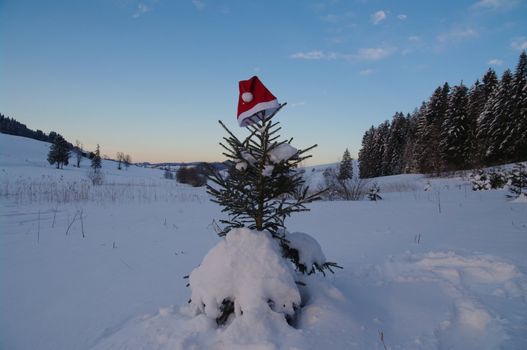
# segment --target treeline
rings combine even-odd
[[[489,68],[480,81],[478,79],[470,88],[462,84],[451,87],[446,83],[436,89],[430,98],[411,114],[396,113],[391,121],[386,121],[366,131],[362,140],[362,147],[359,153],[360,177],[365,178],[415,172],[430,173],[476,168],[527,160],[527,54],[522,51],[514,74],[507,68],[499,80],[493,69]]]
[[[33,130],[28,128],[25,124],[19,122],[13,118],[7,117],[0,113],[0,132],[2,133],[25,137],[42,141],[47,142],[54,143],[55,139],[59,134],[53,131],[47,134],[40,130],[33,131]],[[70,149],[74,146],[70,143],[67,144]]]

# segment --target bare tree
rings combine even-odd
[[[131,164],[132,160],[130,155],[129,154],[125,154],[127,155],[124,155],[123,159],[125,167],[128,168]]]
[[[122,167],[121,165],[124,160],[125,154],[121,152],[117,152],[116,157],[118,162],[118,166],[117,169],[120,170],[122,169]]]
[[[83,153],[83,147],[82,143],[78,140],[76,140],[75,153],[77,164],[77,168],[80,168],[80,164],[82,159]]]

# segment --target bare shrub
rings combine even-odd
[[[165,168],[163,176],[166,179],[174,179],[174,175],[171,169],[169,168]]]
[[[104,174],[98,169],[94,169],[92,168],[88,170],[87,176],[91,181],[94,186],[98,185],[102,185],[104,181]]]
[[[369,182],[358,177],[354,177],[350,179],[339,179],[338,175],[333,168],[327,168],[324,172],[324,178],[327,191],[323,198],[330,200],[336,200],[340,199],[347,200],[359,200],[363,199],[367,192],[365,188],[368,183]]]
[[[14,179],[0,178],[0,198],[5,198],[20,203],[40,203],[61,204],[85,202],[107,203],[134,202],[144,203],[155,202],[201,202],[209,199],[205,191],[200,191],[180,185],[174,181],[138,180],[131,180],[125,183],[110,182],[106,181],[99,185],[94,185],[90,179],[84,179],[80,181],[69,181],[49,176],[44,176],[36,178],[19,177]]]
[[[206,176],[202,170],[198,167],[180,167],[176,173],[176,180],[181,183],[190,185],[194,187],[199,187],[204,186],[207,182]]]

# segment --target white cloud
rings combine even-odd
[[[510,9],[514,7],[518,4],[518,0],[479,0],[474,5],[473,3],[472,8],[477,9]]]
[[[443,33],[437,36],[437,40],[442,43],[446,43],[458,41],[474,37],[476,37],[478,34],[476,30],[472,28],[467,28],[465,29],[459,29],[453,30],[449,32]]]
[[[192,0],[192,3],[196,9],[201,10],[202,10],[206,7],[205,3],[201,0]]]
[[[358,61],[373,61],[382,59],[390,55],[394,50],[386,48],[360,48],[354,53],[348,53],[328,52],[317,50],[306,52],[298,52],[290,55],[289,58],[293,59],[310,60],[335,60]]]
[[[304,101],[297,101],[299,102],[294,102],[289,105],[293,108],[303,106],[307,103]]]
[[[400,20],[405,20],[407,19],[407,15],[403,14],[400,14],[396,17]]]
[[[371,16],[372,23],[376,25],[387,18],[387,17],[386,13],[382,10],[380,10],[376,12]]]
[[[410,36],[409,35],[408,40],[412,42],[417,42],[421,41],[421,37],[416,35],[412,36]]]
[[[386,57],[391,54],[391,50],[384,48],[360,48],[357,53],[356,57],[361,60],[378,60]]]
[[[492,59],[488,61],[488,64],[493,65],[502,65],[503,63],[503,61],[499,59],[495,58],[496,59]]]
[[[518,38],[512,41],[510,45],[513,49],[520,51],[525,50],[527,50],[527,38],[523,37],[519,38]]]
[[[336,23],[348,21],[354,17],[355,17],[355,13],[349,11],[343,13],[337,14],[331,13],[321,16],[320,19],[325,22],[333,23],[334,24]]]
[[[363,76],[367,76],[373,74],[375,71],[373,69],[367,68],[369,69],[364,69],[359,71],[359,74]]]
[[[145,4],[143,3],[139,3],[136,12],[131,16],[134,18],[138,18],[144,14],[152,10],[151,9],[151,8]]]
[[[311,60],[330,60],[335,59],[337,58],[337,54],[333,52],[326,52],[315,50],[317,51],[301,52],[300,52],[290,55],[290,58],[294,59]]]

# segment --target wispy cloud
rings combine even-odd
[[[192,3],[197,10],[203,10],[206,6],[206,4],[201,0],[192,0]]]
[[[145,14],[146,13],[152,10],[150,7],[143,3],[139,3],[137,7],[136,11],[132,16],[133,19],[138,18]]]
[[[363,76],[367,76],[373,74],[375,71],[372,69],[368,68],[366,69],[361,70],[360,69],[359,74]]]
[[[334,52],[325,52],[317,50],[313,51],[305,52],[301,52],[295,53],[289,56],[289,57],[293,59],[310,60],[332,60],[336,59],[338,54]]]
[[[503,61],[499,59],[495,58],[496,59],[492,59],[488,61],[488,64],[493,65],[502,65],[503,63]]]
[[[402,21],[407,19],[407,15],[403,14],[399,14],[398,16],[397,14],[397,18],[400,20],[402,20]]]
[[[394,52],[394,49],[388,48],[379,47],[377,48],[362,48],[358,49],[355,53],[349,53],[329,52],[318,50],[311,51],[307,52],[298,52],[290,55],[289,58],[293,59],[308,60],[335,60],[358,61],[374,61],[382,59],[388,56]]]
[[[492,10],[501,9],[506,10],[514,8],[519,2],[518,0],[480,0],[478,1],[472,5],[472,9],[481,10]]]
[[[361,60],[379,60],[386,57],[390,55],[392,50],[385,48],[360,48],[357,53],[356,58],[360,59]]]
[[[292,108],[304,106],[307,103],[304,101],[297,101],[299,102],[294,102],[289,105],[292,107]]]
[[[456,29],[440,34],[437,36],[437,40],[441,43],[446,44],[446,43],[455,42],[475,37],[479,34],[478,33],[475,29],[471,28],[467,28],[463,29]]]
[[[421,41],[421,37],[416,35],[412,35],[414,36],[410,36],[409,35],[408,40],[412,42],[417,42]]]
[[[527,38],[523,37],[519,37],[521,38],[514,39],[511,43],[510,45],[513,49],[521,51],[523,50],[527,50]]]
[[[345,21],[347,21],[354,17],[356,15],[352,12],[348,11],[348,12],[341,13],[339,14],[331,13],[320,16],[320,19],[325,22],[333,23],[333,24]]]
[[[387,18],[387,15],[385,11],[381,10],[378,11],[371,15],[371,21],[376,25]]]

